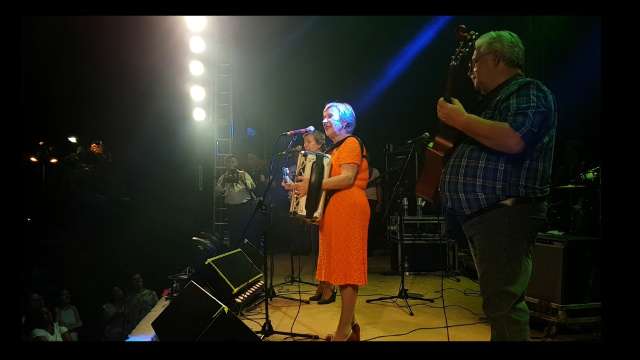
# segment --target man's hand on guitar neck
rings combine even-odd
[[[437,105],[437,114],[438,118],[446,124],[455,128],[459,129],[460,125],[467,113],[460,101],[451,97],[452,103],[451,105],[442,98],[439,98]]]

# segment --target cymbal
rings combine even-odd
[[[555,189],[571,189],[584,188],[587,186],[581,185],[563,185],[561,186],[557,186],[553,188]]]

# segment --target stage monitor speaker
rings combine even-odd
[[[446,270],[448,265],[452,271],[457,266],[455,256],[455,245],[453,242],[439,241],[431,240],[433,241],[416,241],[404,243],[402,249],[403,257],[405,260],[405,272],[432,272]],[[398,243],[392,244],[392,251],[390,259],[391,263],[391,269],[394,271],[399,271],[398,264]],[[449,256],[449,264],[446,263]]]
[[[533,298],[561,305],[576,304],[582,304],[599,301],[599,258],[597,254],[598,238],[580,236],[539,234],[534,249],[534,263],[532,275],[527,292],[527,296]]]
[[[191,280],[182,290],[179,296],[172,300],[164,310],[151,324],[159,341],[226,341],[259,342],[259,337],[234,314],[230,309],[217,299],[204,287]]]
[[[215,297],[223,303],[230,307],[235,311],[239,311],[245,306],[252,303],[262,291],[264,286],[263,275],[262,271],[254,264],[246,253],[241,249],[235,249],[235,250],[213,257],[207,260],[191,278],[209,289]]]
[[[259,269],[263,269],[264,261],[264,256],[261,250],[253,243],[246,239],[241,245],[240,249],[245,252],[245,253],[250,259]]]

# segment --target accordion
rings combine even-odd
[[[301,218],[310,223],[318,223],[322,217],[326,196],[326,191],[322,190],[322,184],[323,180],[329,177],[331,166],[331,155],[318,152],[301,151],[299,155],[296,167],[296,176],[304,176],[309,178],[309,187],[306,195],[302,196],[293,193],[291,197],[290,212],[292,216]]]

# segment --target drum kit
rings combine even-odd
[[[597,166],[581,173],[569,184],[556,186],[552,188],[549,204],[548,221],[549,219],[549,230],[575,235],[598,236],[600,232],[601,214],[600,200],[601,192],[601,174],[600,167]]]

